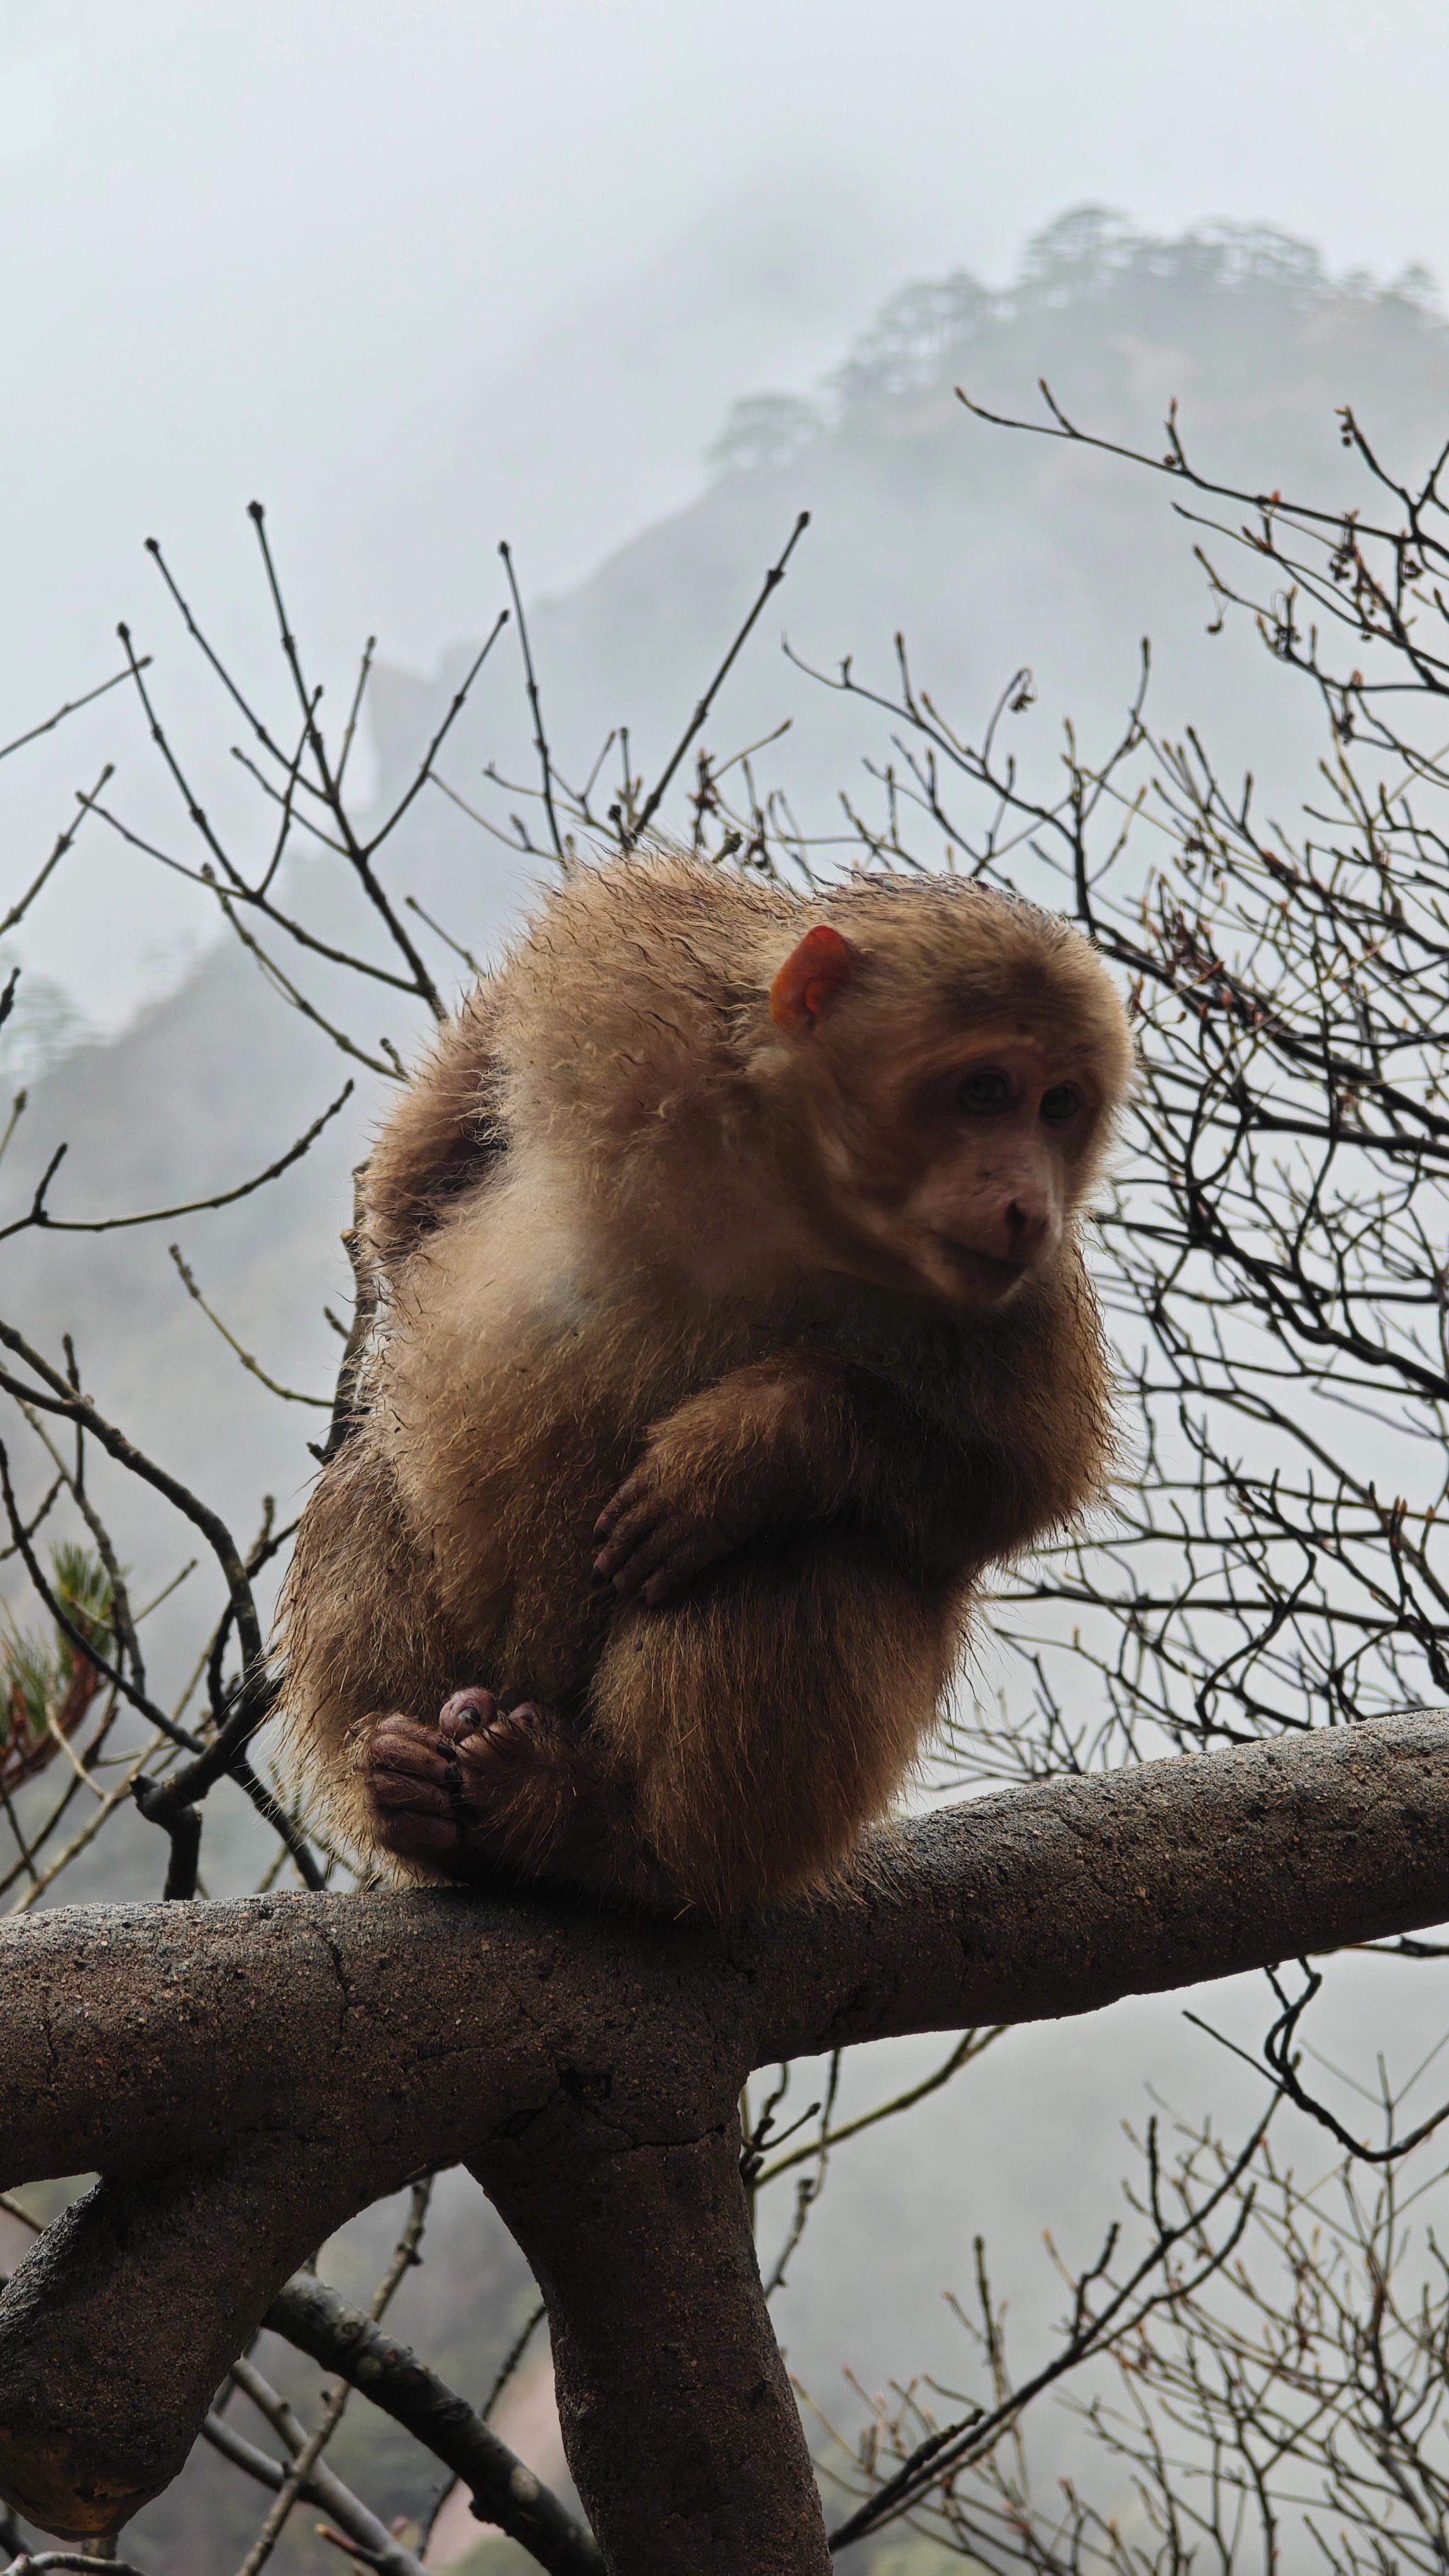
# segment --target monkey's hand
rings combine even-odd
[[[653,1607],[666,1600],[703,1569],[763,1529],[820,1508],[808,1467],[813,1447],[819,1448],[811,1383],[799,1374],[770,1365],[736,1372],[650,1430],[643,1459],[612,1498],[595,1525],[595,1581]]]

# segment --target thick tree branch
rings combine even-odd
[[[95,2168],[104,2179],[42,2237],[0,2300],[0,2490],[41,2525],[75,2536],[106,2530],[174,2476],[231,2361],[308,2251],[357,2209],[424,2170],[466,2160],[518,2234],[548,2296],[570,2462],[609,2566],[689,2575],[737,2563],[765,2576],[818,2576],[829,2564],[809,2463],[761,2300],[737,2170],[736,2098],[754,2066],[876,2037],[1054,2016],[1438,1922],[1449,1915],[1449,1713],[1420,1711],[1363,1727],[1002,1793],[943,1811],[873,1846],[863,1887],[727,1935],[530,1897],[439,1892],[274,1896],[208,1906],[100,1907],[33,1915],[0,1930],[7,2047],[0,2071],[0,2186]],[[621,2478],[617,2461],[647,2451],[647,2473]]]

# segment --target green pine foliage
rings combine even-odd
[[[40,1770],[57,1751],[57,1734],[69,1736],[84,1718],[101,1685],[101,1675],[58,1621],[48,1633],[26,1633],[7,1617],[0,1638],[0,1777],[8,1787]],[[74,1541],[61,1541],[51,1552],[51,1589],[66,1618],[99,1655],[109,1658],[113,1640],[112,1583],[97,1555]]]

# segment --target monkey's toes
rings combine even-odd
[[[454,1693],[443,1706],[437,1726],[442,1736],[455,1742],[494,1726],[498,1719],[497,1701],[493,1694],[480,1686],[471,1686]]]
[[[381,1843],[399,1857],[446,1868],[458,1840],[452,1793],[458,1782],[453,1747],[436,1725],[425,1724],[403,1713],[393,1713],[375,1724],[368,1748],[367,1785]]]
[[[572,1739],[553,1711],[528,1702],[502,1714],[492,1693],[475,1686],[453,1694],[432,1726],[400,1714],[381,1719],[374,1729],[369,1749],[368,1782],[381,1841],[395,1854],[456,1876],[469,1877],[474,1867],[500,1855],[494,1848],[519,1804],[558,1797],[557,1776],[572,1758]]]
[[[497,1702],[491,1693],[476,1687],[455,1693],[432,1724],[397,1711],[375,1723],[368,1748],[367,1781],[389,1847],[416,1849],[426,1846],[428,1856],[472,1826],[466,1811],[466,1782],[460,1757],[464,1747],[475,1745],[498,1720]]]
[[[399,1779],[443,1784],[452,1750],[436,1726],[399,1712],[384,1717],[374,1725],[368,1748],[367,1766],[369,1781],[375,1784]]]
[[[568,1732],[554,1711],[527,1701],[504,1713],[497,1713],[486,1727],[462,1736],[450,1748],[455,1757],[466,1803],[485,1809],[503,1787],[515,1785],[520,1778],[552,1767],[569,1743]]]

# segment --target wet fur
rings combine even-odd
[[[949,881],[857,881],[817,901],[663,856],[574,869],[515,952],[446,1029],[378,1142],[367,1176],[367,1224],[386,1317],[367,1371],[365,1413],[308,1504],[284,1604],[285,1714],[298,1761],[348,1842],[376,1850],[378,1827],[364,1778],[372,1725],[393,1709],[431,1723],[448,1694],[469,1683],[558,1713],[562,1732],[498,1781],[497,1845],[521,1870],[724,1916],[827,1876],[891,1800],[942,1703],[984,1569],[1071,1522],[1100,1492],[1112,1449],[1109,1393],[1097,1312],[1072,1229],[1057,1261],[996,1310],[969,1311],[871,1286],[800,1259],[800,1210],[828,1213],[831,1179],[817,1141],[850,1121],[848,1063],[915,1027],[1006,1010],[1082,1031],[1104,1069],[1109,1113],[1129,1078],[1121,1004],[1087,943],[1048,915]],[[755,1497],[741,1541],[657,1608],[591,1586],[592,1525],[647,1448],[686,1495]],[[845,932],[864,966],[833,1046],[793,1051],[769,1016],[770,980],[803,931],[825,918]]]

